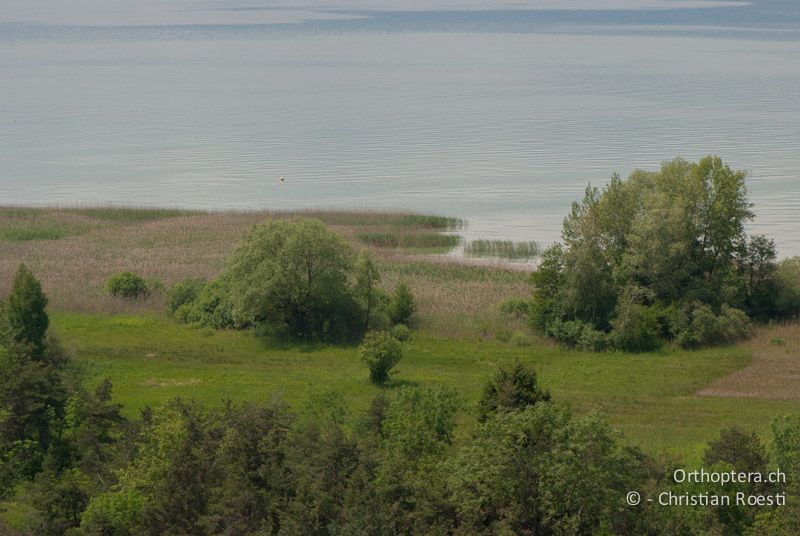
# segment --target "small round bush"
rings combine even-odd
[[[410,329],[406,325],[402,324],[397,324],[391,328],[390,332],[392,336],[396,339],[401,342],[406,341],[410,338]]]
[[[517,318],[524,318],[528,316],[530,312],[530,306],[528,301],[518,298],[507,298],[500,302],[499,308],[501,313]]]
[[[367,334],[358,349],[359,354],[361,358],[367,365],[370,371],[370,381],[375,384],[380,385],[384,384],[389,378],[389,374],[392,368],[398,363],[402,356],[401,346],[398,340],[393,337],[390,333],[383,331],[374,331]]]
[[[122,272],[113,275],[107,280],[106,285],[107,290],[112,296],[132,300],[140,298],[146,298],[151,294],[145,279],[131,272]]]

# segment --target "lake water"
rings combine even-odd
[[[137,2],[82,0],[74,3],[3,0],[0,10],[0,204],[82,204],[115,203],[213,208],[359,207],[405,209],[459,216],[468,219],[467,236],[534,240],[547,244],[559,238],[561,219],[589,182],[602,186],[614,171],[624,175],[638,167],[656,169],[660,161],[678,156],[693,159],[712,153],[751,173],[749,187],[757,218],[751,230],[774,237],[782,255],[800,255],[800,2],[789,0],[734,2],[647,0],[534,0],[522,6],[474,0],[321,3],[284,2],[279,9],[258,0]]]

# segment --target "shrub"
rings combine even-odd
[[[140,298],[147,298],[150,294],[150,290],[145,280],[141,277],[131,272],[126,271],[112,275],[106,282],[106,287],[109,293],[115,297],[133,300]]]
[[[375,384],[380,385],[384,384],[389,378],[389,374],[392,368],[398,363],[402,356],[402,350],[399,341],[393,337],[390,333],[384,331],[376,332],[374,331],[367,334],[358,349],[359,354],[370,370],[370,381]]]
[[[223,279],[218,279],[203,286],[193,302],[181,305],[176,311],[176,318],[184,321],[218,329],[226,329],[238,327],[246,327],[246,325],[235,322],[229,288],[227,281]]]
[[[401,283],[396,288],[389,307],[389,316],[393,324],[399,324],[412,325],[413,317],[416,311],[416,301],[412,293],[409,288],[405,283]]]
[[[719,315],[715,314],[709,305],[701,303],[695,303],[684,308],[682,316],[677,309],[670,316],[670,329],[674,336],[676,342],[683,347],[693,347],[717,344],[728,344],[747,337],[750,332],[751,326],[750,321],[743,311],[723,304]]]
[[[205,281],[197,279],[187,279],[172,286],[167,293],[166,306],[170,314],[176,315],[176,311],[183,306],[192,303],[196,298],[205,285]]]
[[[579,320],[574,320],[566,321],[558,319],[554,319],[548,324],[546,333],[561,345],[572,348],[577,346],[583,334],[584,330],[592,330],[591,326]]]
[[[611,321],[612,327],[611,337],[614,347],[629,352],[644,352],[656,350],[662,345],[663,341],[661,337],[661,326],[659,322],[659,312],[656,307],[627,302],[619,302],[617,309],[617,317]]]
[[[752,327],[751,322],[745,312],[739,309],[723,304],[721,307],[720,323],[721,339],[723,343],[731,343],[749,337]]]
[[[587,351],[602,351],[609,347],[609,336],[605,333],[599,330],[594,329],[592,325],[578,320],[564,321],[566,320],[555,319],[550,322],[546,329],[545,334],[551,337],[562,346],[570,348],[576,348]]]
[[[553,299],[547,299],[537,295],[529,305],[529,312],[530,324],[533,329],[540,333],[548,333],[548,329],[551,324],[556,321],[557,300]]]
[[[528,301],[518,298],[507,298],[500,302],[499,308],[501,313],[517,318],[526,318],[530,313],[530,305]]]
[[[601,331],[593,329],[590,326],[586,325],[581,333],[577,343],[577,348],[586,351],[599,352],[605,350],[610,346],[609,341],[609,336],[605,333]]]
[[[399,341],[403,342],[409,340],[410,336],[410,329],[406,325],[402,324],[397,324],[391,328],[390,332],[393,337]]]
[[[492,379],[486,383],[478,406],[479,412],[479,419],[482,423],[493,413],[499,409],[511,410],[519,409],[536,404],[537,402],[550,400],[550,393],[540,389],[537,383],[537,376],[534,369],[516,362],[509,368],[501,367]]]

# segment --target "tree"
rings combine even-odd
[[[66,393],[62,368],[67,360],[56,343],[45,339],[48,323],[46,309],[47,299],[38,280],[21,264],[13,281],[11,294],[3,305],[0,345],[0,496],[9,491],[18,480],[33,478],[41,469],[45,455],[52,444],[58,421],[62,418]]]
[[[400,283],[395,290],[390,307],[389,315],[393,324],[403,324],[408,326],[413,323],[413,317],[416,311],[416,301],[413,294],[409,288],[405,283]]]
[[[747,198],[744,172],[732,170],[717,157],[709,156],[694,164],[679,158],[663,164],[658,172],[635,171],[625,181],[615,175],[603,190],[588,186],[582,201],[573,205],[563,224],[562,243],[548,248],[533,279],[535,287],[531,315],[532,324],[542,332],[561,337],[560,342],[575,346],[580,338],[596,340],[602,344],[582,344],[583,347],[604,347],[602,335],[595,332],[611,333],[604,341],[617,348],[630,351],[645,351],[657,348],[668,333],[680,330],[662,324],[661,309],[696,303],[708,305],[715,316],[725,316],[724,307],[729,311],[744,308],[753,315],[775,315],[778,294],[775,290],[774,243],[763,237],[754,237],[748,241],[744,226],[753,216]],[[649,294],[647,302],[630,301],[629,289],[638,289]]]
[[[370,381],[378,385],[382,385],[388,381],[390,371],[400,360],[402,356],[402,349],[400,343],[389,333],[384,331],[382,332],[368,332],[358,350],[361,359],[368,367],[370,371]]]
[[[364,332],[377,328],[386,328],[385,321],[381,322],[381,315],[385,316],[383,309],[385,309],[387,297],[377,286],[380,279],[380,274],[378,269],[371,257],[368,253],[362,251],[359,255],[356,268],[356,292],[360,301],[361,305],[364,310]]]
[[[363,334],[364,316],[356,301],[350,279],[353,274],[353,252],[348,244],[317,219],[271,220],[258,225],[244,239],[232,256],[228,269],[222,277],[229,285],[234,319],[238,325],[260,325],[274,335],[293,339],[334,341],[351,340]]]
[[[93,497],[82,517],[80,528],[87,534],[137,534],[145,533],[200,534],[202,517],[207,511],[210,489],[210,479],[215,476],[211,468],[216,459],[209,449],[213,429],[208,422],[208,417],[202,408],[176,400],[155,413],[151,421],[144,424],[136,442],[136,456],[118,474],[118,481],[110,490]]]
[[[762,235],[757,235],[749,238],[747,242],[743,243],[736,260],[739,271],[739,276],[743,284],[737,285],[743,292],[742,304],[751,315],[762,318],[767,318],[780,316],[777,306],[779,288],[775,276],[777,268],[776,260],[776,249],[774,241]]]
[[[41,357],[45,346],[45,336],[49,323],[49,318],[46,311],[47,299],[42,290],[41,284],[27,268],[24,264],[20,264],[13,280],[11,293],[5,303],[3,314],[4,329],[10,342],[30,346],[34,356]]]
[[[538,403],[516,411],[496,412],[480,426],[473,439],[460,450],[449,465],[448,487],[460,521],[460,534],[645,534],[636,524],[637,509],[620,509],[627,491],[642,488],[639,456],[617,443],[605,419],[594,413],[574,420],[566,409],[550,403]]]
[[[736,471],[755,473],[766,473],[768,459],[765,448],[754,431],[747,432],[736,426],[721,430],[718,439],[711,441],[703,457],[703,463],[709,467],[719,462],[725,462],[734,467]]]
[[[800,415],[794,414],[775,419],[772,424],[773,438],[773,448],[775,452],[775,465],[786,477],[786,483],[781,485],[778,491],[785,492],[787,500],[786,505],[777,507],[758,515],[754,524],[747,532],[747,536],[787,536],[800,534]]]
[[[509,410],[520,409],[530,406],[542,401],[550,401],[550,393],[540,389],[537,383],[537,376],[535,370],[531,367],[527,367],[517,361],[509,368],[501,367],[495,375],[485,386],[478,406],[479,410],[479,421],[483,422],[487,420],[489,416],[499,409]]]

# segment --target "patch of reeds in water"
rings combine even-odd
[[[539,244],[533,241],[528,241],[516,242],[508,240],[488,240],[483,239],[472,241],[466,245],[464,250],[465,256],[472,257],[493,257],[511,260],[531,260],[539,256],[541,252]]]

